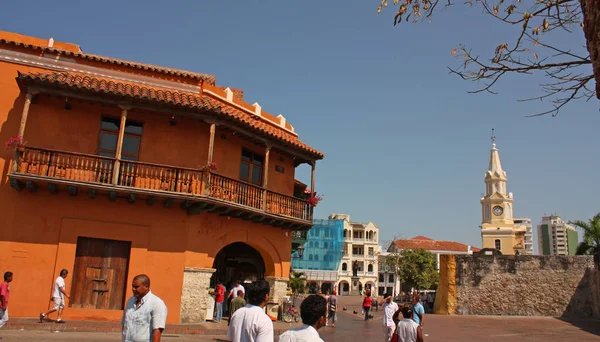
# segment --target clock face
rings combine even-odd
[[[503,211],[503,208],[500,206],[496,206],[494,207],[493,208],[493,213],[495,216],[499,216],[502,215]]]

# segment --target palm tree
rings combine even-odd
[[[292,270],[290,271],[289,286],[293,293],[294,299],[293,297],[294,303],[296,298],[299,293],[304,293],[305,289],[306,278],[305,277],[305,273]]]
[[[576,226],[582,229],[584,232],[583,242],[580,243],[575,254],[580,255],[586,255],[593,254],[595,263],[598,264],[600,261],[600,212],[591,219],[587,222],[582,221],[578,220],[572,223]]]

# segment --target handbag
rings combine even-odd
[[[397,326],[395,330],[394,328],[394,332],[391,338],[390,342],[398,342],[397,328]]]
[[[336,312],[337,306],[337,305],[332,303],[331,298],[327,301],[329,301],[329,311]]]

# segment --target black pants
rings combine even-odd
[[[364,307],[363,310],[364,308],[365,316],[365,320],[366,322],[369,318],[369,315],[370,307]]]

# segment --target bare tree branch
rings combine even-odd
[[[485,14],[489,15],[510,26],[519,26],[519,32],[512,44],[506,42],[498,45],[489,60],[481,58],[462,45],[452,51],[453,55],[463,56],[463,60],[460,67],[449,67],[450,73],[458,76],[464,80],[483,82],[483,86],[468,92],[473,93],[487,92],[493,94],[498,94],[492,89],[506,74],[531,74],[540,73],[551,81],[539,85],[543,93],[538,96],[521,100],[526,101],[538,100],[551,102],[552,108],[530,116],[537,116],[549,114],[555,116],[570,101],[583,99],[587,101],[596,95],[593,87],[588,85],[593,79],[590,56],[584,48],[581,54],[570,49],[554,45],[541,41],[540,35],[547,36],[557,29],[563,32],[576,33],[582,24],[582,9],[578,0],[468,0],[464,3],[471,6],[481,6]],[[393,4],[399,6],[394,18],[394,25],[413,17],[415,21],[431,17],[440,0],[393,0]],[[388,6],[388,0],[382,0],[378,10]],[[455,4],[444,0],[445,8]]]

